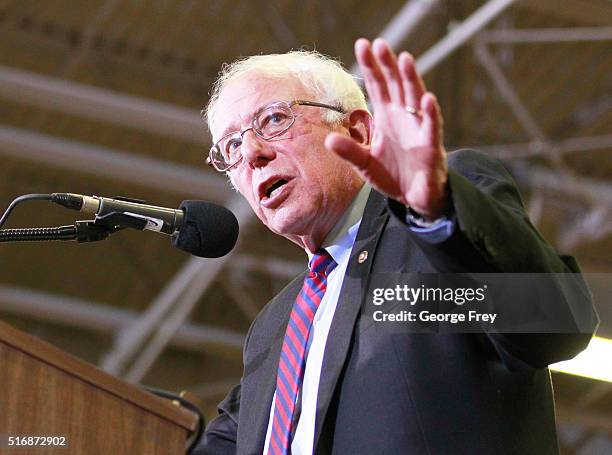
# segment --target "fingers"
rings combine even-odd
[[[362,71],[367,91],[376,117],[382,114],[380,118],[384,119],[385,125],[394,123],[388,121],[396,117],[399,111],[405,111],[408,106],[416,111],[404,114],[400,121],[408,118],[412,119],[402,124],[422,126],[422,133],[427,143],[438,148],[442,147],[442,130],[443,122],[439,105],[434,95],[426,91],[426,86],[417,71],[414,58],[408,52],[401,52],[397,58],[388,44],[382,39],[378,38],[372,43],[362,38],[355,42],[356,57]],[[363,162],[370,159],[368,154],[354,146],[335,150],[341,157],[344,153],[352,155],[344,157],[359,167],[363,169]],[[403,133],[396,129],[397,134]]]
[[[422,120],[421,127],[424,135],[428,142],[435,147],[439,147],[442,146],[443,140],[443,120],[440,107],[435,96],[432,93],[428,92],[421,97],[420,108],[422,112]]]
[[[350,137],[337,133],[330,133],[325,140],[325,146],[342,158],[350,162],[359,169],[365,169],[369,166],[371,158],[369,147],[360,144]]]
[[[368,40],[361,38],[356,41],[355,46],[355,53],[357,61],[360,66],[364,80],[365,85],[371,101],[374,105],[378,105],[386,103],[390,100],[390,96],[387,87],[385,78],[376,59],[373,54]]]
[[[423,81],[416,70],[414,58],[408,52],[402,52],[399,57],[398,65],[402,80],[404,92],[404,105],[418,108],[421,103],[421,99],[425,92],[425,86]]]
[[[425,92],[425,85],[416,70],[413,57],[408,52],[402,52],[397,58],[388,44],[383,39],[377,38],[371,45],[368,40],[361,38],[355,42],[355,52],[357,60],[361,68],[367,90],[371,101],[375,107],[383,103],[392,102],[402,107],[411,106],[416,108],[420,106],[422,97]]]
[[[404,86],[397,63],[397,59],[394,53],[387,43],[380,39],[376,39],[371,47],[384,76],[386,85],[390,96],[391,101],[400,105],[404,106]]]

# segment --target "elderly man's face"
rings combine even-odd
[[[324,140],[329,132],[336,131],[348,134],[344,126],[332,127],[322,121],[323,108],[304,106],[292,106],[296,116],[295,122],[286,133],[269,141],[263,140],[250,131],[245,132],[241,148],[243,156],[242,162],[230,172],[232,182],[249,203],[256,214],[268,228],[310,250],[317,247],[342,214],[362,184],[352,166],[324,147]],[[251,73],[229,83],[220,94],[213,130],[214,141],[230,131],[241,130],[250,126],[253,115],[259,108],[276,101],[290,101],[298,99],[316,101],[298,82],[292,79],[281,80]]]

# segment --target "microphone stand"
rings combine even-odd
[[[76,221],[74,225],[61,226],[57,227],[44,227],[12,229],[0,229],[0,242],[40,241],[71,240],[76,240],[78,243],[100,241],[106,239],[110,234],[126,228],[131,228],[140,230],[144,230],[147,223],[144,219],[123,213],[119,212],[112,212],[100,217],[96,216],[95,220]]]

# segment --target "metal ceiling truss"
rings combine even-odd
[[[197,112],[180,107],[62,80],[13,69],[0,67],[0,94],[13,100],[109,123],[199,143],[206,142],[201,121]],[[69,167],[76,171],[97,172],[119,179],[146,185],[158,186],[160,182],[167,182],[166,189],[188,193],[199,186],[203,189],[197,192],[221,201],[225,193],[219,177],[187,167],[134,156],[127,153],[23,131],[3,126],[0,131],[1,153],[13,153],[22,158],[44,161],[49,165]],[[428,71],[470,39],[512,4],[513,0],[490,0],[416,61],[422,73]],[[433,0],[415,0],[407,2],[381,34],[397,46],[440,2]],[[481,42],[522,42],[533,38],[534,33],[517,31],[502,30],[485,32]],[[609,27],[577,30],[571,36],[575,39],[608,39]],[[540,142],[543,136],[533,121],[518,107],[515,111],[532,134],[537,137],[537,148],[530,144],[527,150],[541,149]],[[556,29],[554,34],[547,34],[548,41],[563,35]],[[135,176],[132,171],[135,167],[144,171]]]
[[[117,8],[121,0],[105,0],[98,10],[95,16],[92,20],[86,27],[83,32],[81,41],[71,56],[60,71],[61,76],[71,75],[90,51],[95,38],[100,28],[104,22]]]
[[[489,0],[461,23],[453,27],[449,33],[417,59],[416,64],[419,71],[422,75],[425,75],[460,47],[469,41],[489,24],[503,13],[517,1],[515,0]]]
[[[520,98],[488,48],[488,44],[499,43],[510,44],[605,41],[612,39],[612,27],[591,27],[587,28],[548,29],[495,30],[484,32],[475,39],[473,45],[476,56],[507,105],[532,140],[531,152],[536,155],[547,156],[555,171],[529,169],[528,174],[539,173],[542,180],[530,176],[530,187],[536,191],[536,204],[542,203],[537,191],[542,187],[542,181],[570,196],[581,195],[589,202],[576,223],[563,223],[558,234],[558,246],[565,251],[570,251],[583,243],[603,238],[610,230],[605,227],[612,225],[612,184],[590,184],[583,178],[577,176],[564,160],[563,155],[568,150],[559,147],[544,133]],[[610,146],[610,135],[590,140],[590,149],[603,149]],[[585,144],[585,138],[571,138],[575,141]]]
[[[72,297],[12,286],[0,285],[0,307],[4,313],[39,321],[73,327],[104,335],[114,334],[127,327],[132,327],[142,316],[133,311],[114,307],[97,302],[86,301]],[[176,333],[169,345],[175,348],[196,353],[206,350],[213,350],[217,347],[234,349],[237,353],[241,353],[244,339],[244,334],[204,324],[197,324],[185,323]]]
[[[611,0],[564,0],[561,7],[559,0],[522,0],[516,5],[526,7],[534,11],[548,15],[555,16],[574,22],[583,22],[588,24],[601,25],[610,25],[610,13],[612,10],[612,5]]]
[[[131,128],[155,135],[159,135],[203,145],[208,145],[210,141],[200,114],[195,110],[114,91],[90,86],[66,80],[7,67],[0,65],[0,96],[22,104],[27,104],[41,108],[78,116],[125,128]]]
[[[46,318],[50,320],[66,317],[65,322],[93,330],[115,331],[115,344],[100,363],[103,367],[116,374],[124,374],[131,381],[140,381],[166,346],[173,345],[190,349],[211,342],[235,346],[239,336],[216,328],[184,324],[194,306],[232,255],[214,261],[190,259],[145,311],[137,317],[125,311],[77,301],[67,302],[63,298],[33,293],[17,295],[14,289],[0,287],[0,304],[16,312],[19,306],[32,317],[44,307],[48,310]],[[194,110],[6,67],[0,67],[0,95],[14,101],[112,124],[200,144],[209,143],[200,118]],[[0,153],[62,167],[79,172],[100,173],[105,176],[140,184],[181,193],[195,192],[204,197],[228,202],[238,217],[242,228],[249,226],[253,220],[250,210],[238,195],[229,200],[221,177],[176,164],[132,155],[128,153],[46,136],[9,127],[0,127]],[[493,43],[516,44],[520,43],[610,39],[610,27],[557,30],[482,30],[492,21],[514,4],[515,0],[489,0],[418,59],[417,66],[422,73],[427,73],[461,46],[473,40],[478,57],[509,106],[533,140],[527,144],[499,145],[475,147],[492,152],[507,148],[511,159],[537,154],[551,154],[559,167],[563,153],[581,148],[588,140],[593,149],[610,146],[610,136],[572,139],[557,143],[546,137],[523,105],[486,46]],[[413,0],[407,2],[381,34],[397,47],[440,2],[436,0]],[[524,179],[534,186],[542,185],[562,191],[569,184],[551,170],[528,170]],[[612,195],[611,185],[574,177],[573,185],[588,190],[594,200],[610,202],[602,194]],[[279,259],[271,259],[265,264],[269,273],[287,276],[287,266]],[[242,256],[231,267],[247,270],[261,260]],[[91,36],[65,65],[67,72],[81,59]],[[594,220],[600,220],[602,215],[596,206],[591,213]],[[253,303],[241,309],[250,316],[253,312]],[[574,244],[578,233],[576,228],[568,242]],[[550,1],[543,7],[558,8],[557,2]],[[534,0],[520,5],[535,7]],[[104,4],[112,9],[115,2],[109,1]],[[89,25],[95,32],[98,21]],[[90,314],[80,318],[74,314]],[[284,32],[284,39],[293,39]],[[143,172],[134,173],[135,167]]]
[[[523,143],[484,145],[474,146],[472,147],[503,160],[509,161],[538,155],[543,153],[543,149],[546,145],[538,140]],[[612,147],[612,134],[570,138],[557,141],[548,141],[561,153],[568,153],[595,150],[600,150]],[[602,183],[602,187],[609,191],[609,185]],[[563,187],[558,189],[563,192]],[[456,149],[457,147],[450,149]]]
[[[101,361],[100,366],[115,375],[122,375],[122,371],[128,364],[130,358],[134,356],[133,364],[124,375],[125,379],[134,382],[140,381],[187,318],[201,297],[209,287],[225,264],[232,258],[233,252],[221,258],[213,259],[190,258],[145,311],[137,322],[117,333],[114,345]],[[239,195],[235,195],[226,205],[235,215],[243,231],[248,229],[255,219],[246,200]]]
[[[417,26],[433,12],[442,2],[439,0],[409,0],[404,5],[381,32],[379,36],[384,39],[390,44],[392,48],[397,48],[416,30]],[[350,69],[351,73],[357,77],[360,73],[359,67],[356,62]]]
[[[134,43],[124,41],[121,37],[113,36],[99,34],[88,39],[87,29],[83,31],[63,24],[40,20],[28,14],[11,16],[0,14],[0,24],[5,25],[0,31],[2,39],[28,45],[30,48],[39,49],[46,53],[60,53],[69,55],[63,65],[59,65],[58,74],[66,74],[67,69],[72,71],[70,61],[76,61],[93,65],[108,64],[122,68],[129,68],[148,74],[154,73],[157,78],[167,79],[175,83],[180,83],[205,92],[203,88],[209,85],[217,71],[215,67],[211,73],[210,68],[203,66],[195,59],[175,51],[171,53],[165,49],[153,48],[148,42]],[[100,26],[95,19],[88,25],[92,30]],[[214,5],[209,5],[210,13],[214,13]],[[103,8],[99,8],[99,13],[103,13]],[[85,42],[90,47],[82,47]],[[96,76],[100,75],[99,70]]]
[[[199,197],[214,201],[225,201],[232,193],[225,178],[213,172],[207,172],[174,162],[167,161],[91,144],[52,136],[18,128],[0,125],[0,155],[8,156],[16,159],[34,162],[79,173],[84,173],[112,179],[129,184],[139,185],[170,193]]]

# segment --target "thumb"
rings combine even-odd
[[[352,138],[348,136],[334,132],[329,134],[328,134],[325,140],[325,145],[327,149],[335,153],[342,158],[348,161],[359,169],[365,169],[369,166],[371,157],[370,152],[370,148],[359,143]]]

